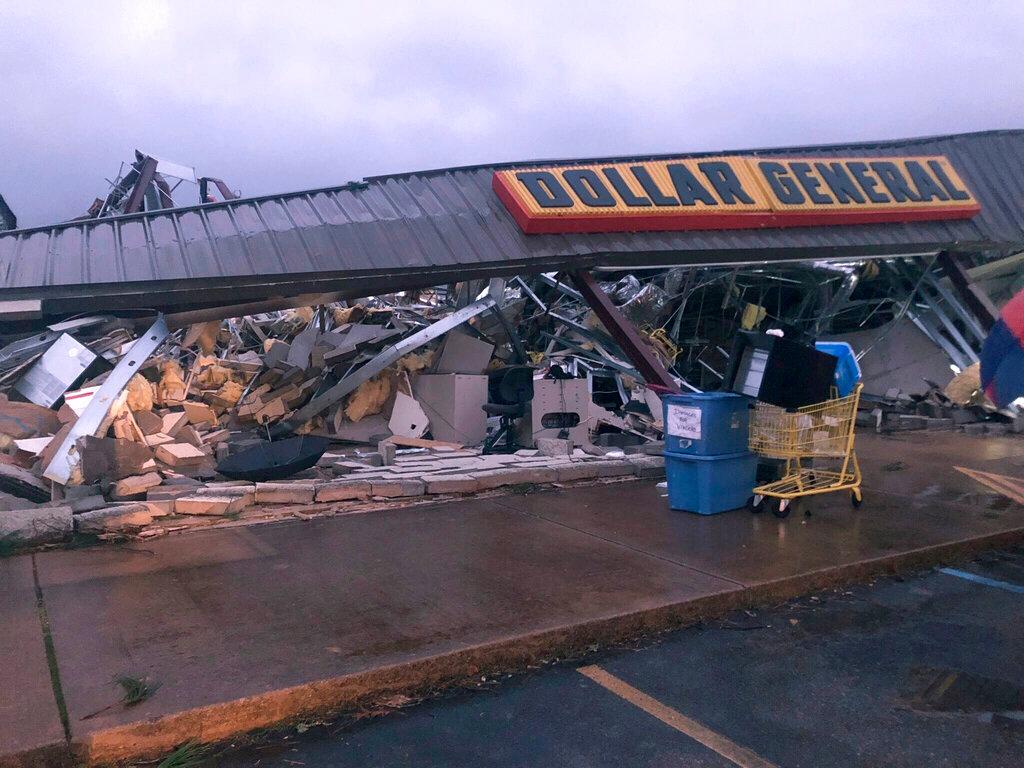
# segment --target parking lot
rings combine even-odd
[[[382,717],[304,724],[217,756],[220,766],[733,766],[837,767],[864,766],[1006,766],[1018,763],[1024,747],[1024,725],[1013,712],[1024,707],[1024,550],[990,554],[961,568],[932,571],[809,596],[764,612],[742,610],[720,621],[668,634],[633,648],[621,648],[503,680],[481,680],[480,688],[414,706],[396,700],[394,710]]]

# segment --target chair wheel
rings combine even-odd
[[[765,511],[765,497],[752,496],[747,499],[747,509],[754,514],[759,514]]]
[[[850,496],[851,504],[854,508],[858,508],[862,505],[863,499],[862,495],[858,489],[856,490],[852,490]]]
[[[789,516],[793,505],[791,500],[783,499],[774,500],[770,508],[773,515],[780,519],[784,519]]]

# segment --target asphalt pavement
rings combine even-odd
[[[479,688],[419,704],[395,700],[392,709],[328,723],[305,723],[220,752],[209,761],[224,768],[318,766],[436,766],[562,768],[577,766],[740,766],[752,768],[999,767],[1022,764],[1024,750],[1024,618],[1024,549],[989,554],[967,565],[820,593],[769,610],[736,612],[725,619],[649,639],[635,647],[607,650],[505,679],[480,681]]]

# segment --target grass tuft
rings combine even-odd
[[[177,748],[158,763],[156,768],[200,768],[206,761],[204,751],[200,745],[194,742],[187,742]]]
[[[123,692],[121,703],[126,707],[134,706],[150,698],[162,685],[158,682],[151,682],[146,678],[139,678],[128,675],[123,675],[115,678],[114,683],[122,688]]]

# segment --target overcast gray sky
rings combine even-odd
[[[25,227],[81,214],[135,147],[224,179],[247,195],[339,184],[365,175],[515,159],[708,150],[869,139],[1024,126],[1024,2],[824,2],[624,1],[558,2],[318,2],[250,0],[238,3],[147,0],[53,4],[0,0],[0,190]]]

